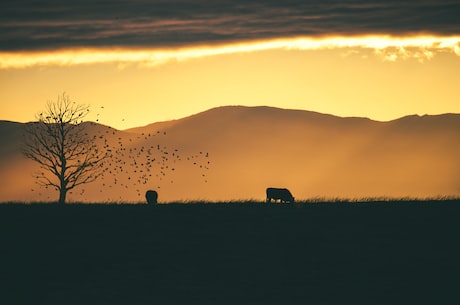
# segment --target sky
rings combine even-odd
[[[121,129],[146,125],[153,122],[176,119],[215,107],[227,105],[261,105],[314,111],[342,116],[357,116],[386,121],[413,114],[460,113],[458,80],[460,69],[460,2],[448,0],[391,1],[313,1],[309,0],[265,1],[244,0],[220,1],[203,0],[189,1],[164,0],[104,1],[7,1],[0,2],[0,119],[25,122],[34,120],[37,113],[64,92],[77,103],[89,104],[92,110],[88,119]]]

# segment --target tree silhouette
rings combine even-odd
[[[38,184],[45,187],[54,187],[59,193],[58,204],[65,204],[67,192],[80,185],[92,182],[102,175],[103,171],[104,161],[109,156],[107,151],[99,148],[94,139],[90,137],[86,129],[90,125],[82,121],[89,112],[89,106],[77,104],[71,100],[64,92],[55,102],[51,101],[47,103],[45,111],[40,113],[36,117],[38,122],[28,124],[26,131],[25,145],[23,151],[24,156],[38,163],[42,171],[35,175]]]

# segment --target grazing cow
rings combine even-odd
[[[279,199],[281,203],[294,203],[294,198],[289,190],[285,188],[267,188],[266,191],[266,203],[270,203],[272,198],[275,202]]]
[[[147,204],[157,204],[158,194],[156,191],[152,190],[148,190],[145,195],[147,202]]]

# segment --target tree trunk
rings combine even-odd
[[[64,205],[66,200],[67,189],[63,188],[61,190],[60,188],[59,195],[59,199],[58,204],[60,205]]]

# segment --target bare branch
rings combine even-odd
[[[59,202],[64,204],[67,192],[77,186],[95,181],[102,173],[104,160],[108,157],[108,153],[100,149],[85,129],[86,125],[81,123],[89,112],[89,106],[76,104],[65,93],[57,97],[55,102],[48,102],[44,111],[36,115],[38,122],[29,124],[26,129],[26,137],[23,152],[24,156],[38,163],[44,172],[35,176],[38,184],[46,187],[51,186],[60,192]]]

